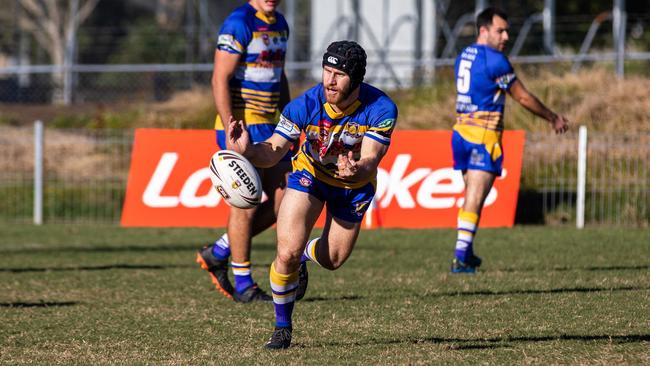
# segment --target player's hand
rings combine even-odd
[[[338,171],[337,173],[340,177],[347,178],[355,176],[358,170],[357,162],[354,160],[352,151],[349,151],[347,155],[341,154],[338,155],[337,165]]]
[[[243,120],[236,120],[231,115],[226,127],[227,131],[227,137],[226,141],[227,149],[237,152],[245,156],[250,147],[250,141],[249,134],[247,130],[247,126]]]
[[[555,115],[551,122],[552,127],[554,130],[556,134],[562,134],[566,132],[569,128],[569,121],[564,116],[560,115]]]

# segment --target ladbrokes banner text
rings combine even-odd
[[[135,135],[128,184],[121,222],[123,226],[184,227],[226,227],[229,207],[210,184],[208,163],[211,156],[217,149],[214,130],[200,130],[137,129]],[[457,211],[463,201],[464,182],[461,173],[452,169],[451,131],[398,131],[394,132],[390,148],[381,163],[378,175],[378,185],[374,203],[366,216],[366,227],[415,228],[456,227]],[[503,175],[496,180],[493,188],[487,198],[481,218],[481,227],[509,227],[513,225],[519,187],[524,141],[524,131],[506,131],[503,140],[505,154]]]

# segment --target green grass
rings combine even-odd
[[[0,224],[0,364],[472,364],[650,364],[650,234],[647,230],[600,228],[581,231],[568,228],[522,227],[509,230],[480,230],[476,251],[485,259],[480,275],[448,275],[454,237],[453,230],[385,230],[363,232],[350,259],[339,271],[331,272],[310,265],[310,287],[304,300],[295,306],[293,347],[283,352],[269,352],[260,348],[272,330],[273,309],[271,304],[234,304],[214,291],[207,275],[193,261],[197,245],[214,237],[217,231],[200,229],[119,229],[112,226],[33,226]],[[262,288],[268,289],[267,270],[275,252],[273,231],[256,238],[253,251],[254,275]]]

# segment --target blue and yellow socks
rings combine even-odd
[[[212,248],[212,253],[217,259],[222,260],[227,260],[231,253],[229,245],[229,240],[227,234],[228,233],[224,233],[218,240],[216,240]]]
[[[235,289],[238,293],[242,293],[248,288],[254,284],[251,273],[251,262],[249,261],[241,263],[233,262],[231,260],[231,265],[234,276],[235,284]]]
[[[295,302],[297,288],[299,279],[298,275],[298,271],[288,274],[281,274],[275,271],[275,263],[272,263],[270,271],[270,281],[275,312],[276,320],[275,326],[278,327],[292,328],[292,314]]]
[[[457,238],[455,251],[455,255],[457,259],[463,262],[474,255],[473,250],[473,240],[478,226],[479,218],[478,214],[464,211],[461,207],[458,214]]]
[[[270,271],[270,280],[275,311],[276,319],[275,327],[292,327],[292,323],[291,319],[294,307],[296,296],[296,292],[299,282],[299,276],[298,271],[288,274],[281,274],[275,271],[275,263],[272,263]],[[319,238],[315,238],[308,242],[302,255],[301,262],[310,261],[320,265],[317,258]]]
[[[306,261],[310,261],[315,262],[315,263],[320,265],[317,258],[318,249],[318,245],[320,240],[320,237],[313,239],[307,243],[301,259],[301,263]]]

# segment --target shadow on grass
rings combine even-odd
[[[21,248],[9,248],[0,250],[0,254],[29,254],[31,255],[45,253],[96,253],[139,252],[162,252],[185,251],[196,251],[200,248],[200,244],[192,243],[190,244],[168,245],[163,244],[157,245],[153,244],[145,246],[136,246],[132,245],[120,246],[104,246],[66,247],[52,247],[46,246],[34,248],[35,247]],[[276,247],[275,243],[253,243],[253,251],[275,251]]]
[[[443,341],[434,342],[433,340],[427,339],[422,339],[414,340],[408,339],[400,340],[394,339],[396,340],[375,340],[364,342],[338,342],[320,343],[307,345],[300,343],[296,343],[292,344],[291,348],[311,348],[334,347],[338,346],[345,347],[355,346],[364,347],[374,345],[386,345],[411,343],[415,344],[432,343],[442,343]],[[474,341],[474,343],[467,342],[466,344],[458,344],[458,342],[448,341],[444,348],[451,350],[460,350],[483,349],[509,348],[513,346],[505,343],[499,344],[492,344],[478,343],[481,341]]]
[[[611,266],[603,266],[581,267],[559,267],[547,269],[541,268],[513,268],[495,269],[496,271],[507,272],[515,272],[550,271],[555,271],[559,272],[568,271],[612,271],[629,270],[631,271],[646,270],[650,269],[650,265],[613,265]]]
[[[165,270],[173,268],[183,268],[198,267],[195,265],[157,265],[135,264],[113,264],[109,265],[87,266],[63,267],[37,267],[15,268],[0,268],[0,272],[19,273],[46,272],[80,271],[97,271],[118,269],[135,270]]]
[[[354,342],[331,342],[316,344],[310,347],[337,346],[359,346],[380,345],[403,344],[409,343],[414,344],[432,343],[445,345],[449,350],[482,349],[512,347],[519,343],[530,343],[560,341],[579,341],[583,342],[600,341],[605,341],[611,343],[637,343],[650,341],[650,334],[610,335],[563,335],[539,336],[502,337],[484,338],[455,338],[433,337],[418,338],[408,337],[401,339],[396,339],[374,340]],[[300,344],[299,347],[308,347]]]
[[[318,296],[314,297],[307,297],[299,301],[302,302],[315,302],[336,301],[350,301],[359,300],[363,299],[363,297],[356,295],[346,295],[348,296],[332,297],[322,297]]]
[[[77,302],[14,302],[12,303],[0,303],[0,308],[31,308],[35,307],[39,308],[58,307],[62,307],[78,305],[81,303]]]
[[[507,295],[530,294],[543,294],[566,293],[579,293],[602,292],[634,291],[649,290],[650,287],[632,286],[624,286],[626,287],[606,288],[586,287],[564,288],[560,288],[540,290],[517,290],[497,291],[487,290],[463,292],[448,292],[427,294],[418,296],[423,298],[434,297],[448,297],[471,296],[496,296]]]

